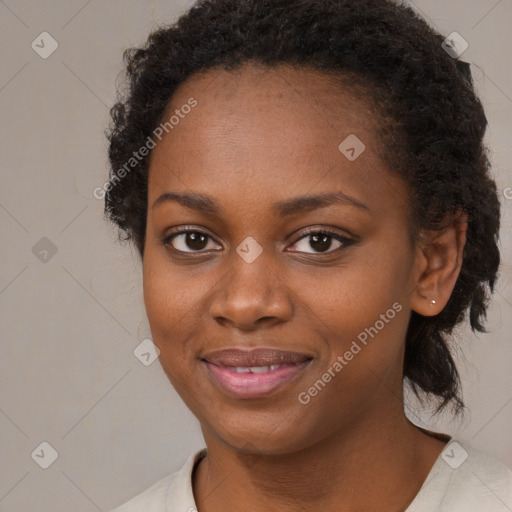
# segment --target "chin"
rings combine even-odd
[[[315,428],[312,432],[304,430],[304,418],[293,420],[293,414],[283,416],[287,419],[284,422],[281,415],[279,419],[270,420],[266,415],[267,420],[260,416],[258,420],[253,422],[247,421],[247,414],[240,418],[226,416],[221,419],[222,423],[210,424],[206,429],[202,428],[207,443],[209,438],[213,437],[234,451],[250,455],[282,455],[291,454],[304,449],[318,441],[314,435]]]

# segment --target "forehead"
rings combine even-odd
[[[194,74],[181,85],[172,97],[164,116],[166,120],[192,96],[198,101],[198,108],[194,110],[195,118],[216,117],[215,122],[197,124],[192,127],[203,134],[212,133],[216,127],[227,129],[229,124],[240,124],[249,119],[256,134],[260,129],[264,132],[277,122],[286,131],[275,142],[280,142],[291,133],[306,135],[313,141],[312,132],[350,130],[360,133],[367,140],[375,135],[378,128],[375,107],[370,104],[371,98],[349,75],[337,75],[326,74],[308,67],[294,67],[288,64],[280,64],[272,68],[254,63],[246,63],[237,69],[227,70],[216,68]]]
[[[193,75],[176,91],[163,117],[163,121],[167,120],[192,98],[198,103],[189,113],[181,115],[179,122],[162,139],[153,151],[150,168],[149,193],[151,197],[166,188],[192,189],[203,192],[213,190],[221,194],[228,184],[231,190],[239,185],[246,189],[248,184],[272,194],[283,190],[300,193],[318,183],[325,189],[344,185],[356,192],[358,188],[373,188],[376,193],[382,192],[382,180],[388,183],[394,179],[377,154],[383,149],[377,135],[376,113],[369,101],[355,89],[343,87],[339,79],[308,68],[295,68],[287,64],[269,68],[252,63],[235,70],[213,69]],[[361,154],[351,161],[344,151],[352,146]]]

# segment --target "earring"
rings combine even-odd
[[[435,305],[436,304],[436,300],[435,299],[431,299],[430,302],[431,305]]]

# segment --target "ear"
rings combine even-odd
[[[437,230],[422,231],[417,243],[415,284],[411,299],[411,309],[423,316],[434,316],[441,312],[448,302],[460,272],[462,264],[464,246],[466,242],[467,220],[467,214],[460,212],[444,228]]]

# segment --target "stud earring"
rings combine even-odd
[[[431,299],[430,302],[431,305],[435,305],[436,304],[436,300],[435,299]]]

